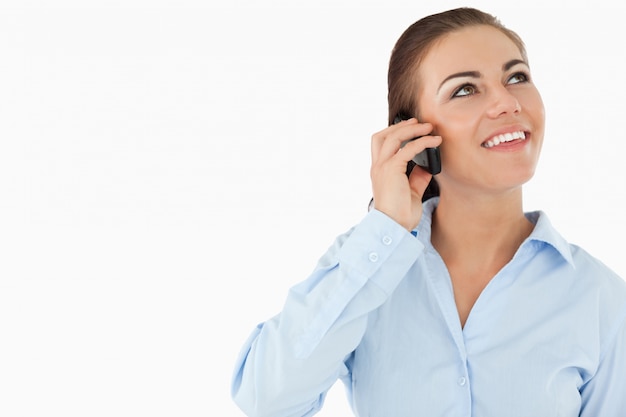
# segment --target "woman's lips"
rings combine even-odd
[[[492,148],[518,142],[522,142],[526,140],[527,135],[525,131],[520,130],[496,135],[481,144],[482,147],[488,148]]]

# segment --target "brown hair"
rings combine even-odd
[[[496,17],[476,9],[464,7],[450,10],[422,18],[407,28],[396,43],[391,54],[388,72],[388,124],[392,124],[397,115],[402,114],[410,117],[415,116],[419,118],[419,109],[417,104],[418,82],[416,75],[421,62],[432,46],[443,37],[452,32],[468,27],[482,25],[491,26],[499,30],[512,40],[519,49],[525,61],[528,61],[524,43],[516,33],[504,27]],[[429,198],[439,194],[438,186],[433,178],[423,197],[424,201]]]

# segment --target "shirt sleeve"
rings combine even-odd
[[[617,326],[610,343],[600,359],[600,363],[595,374],[581,389],[582,407],[580,417],[623,417],[626,412],[626,307],[621,314],[620,326]]]
[[[311,416],[320,410],[326,393],[339,377],[345,378],[348,372],[345,361],[361,340],[367,324],[367,314],[382,305],[423,251],[424,245],[404,228],[379,211],[371,210],[363,221],[349,232],[337,238],[334,244],[322,258],[308,279],[290,289],[282,313],[258,326],[252,333],[242,350],[237,361],[231,385],[232,398],[248,416],[297,417]]]

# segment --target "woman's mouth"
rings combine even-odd
[[[526,139],[526,135],[524,131],[518,131],[497,135],[488,140],[481,144],[481,146],[487,148],[491,148],[497,146],[501,144],[510,142],[518,140],[522,141]]]

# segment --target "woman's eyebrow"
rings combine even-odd
[[[523,60],[519,59],[513,59],[504,64],[502,67],[503,72],[507,71],[514,66],[520,64],[524,64],[522,65],[528,66],[528,63]]]
[[[466,71],[462,72],[456,73],[450,75],[443,80],[437,90],[437,94],[444,84],[452,79],[457,78],[469,77],[474,78],[481,78],[482,76],[480,72],[476,71]]]
[[[457,78],[467,77],[474,78],[481,78],[482,74],[478,71],[462,71],[464,72],[455,73],[450,75],[443,80],[437,90],[438,93],[444,84],[452,79]],[[521,64],[528,66],[528,65],[524,60],[518,59],[513,59],[503,64],[502,69],[504,73],[516,65]]]

